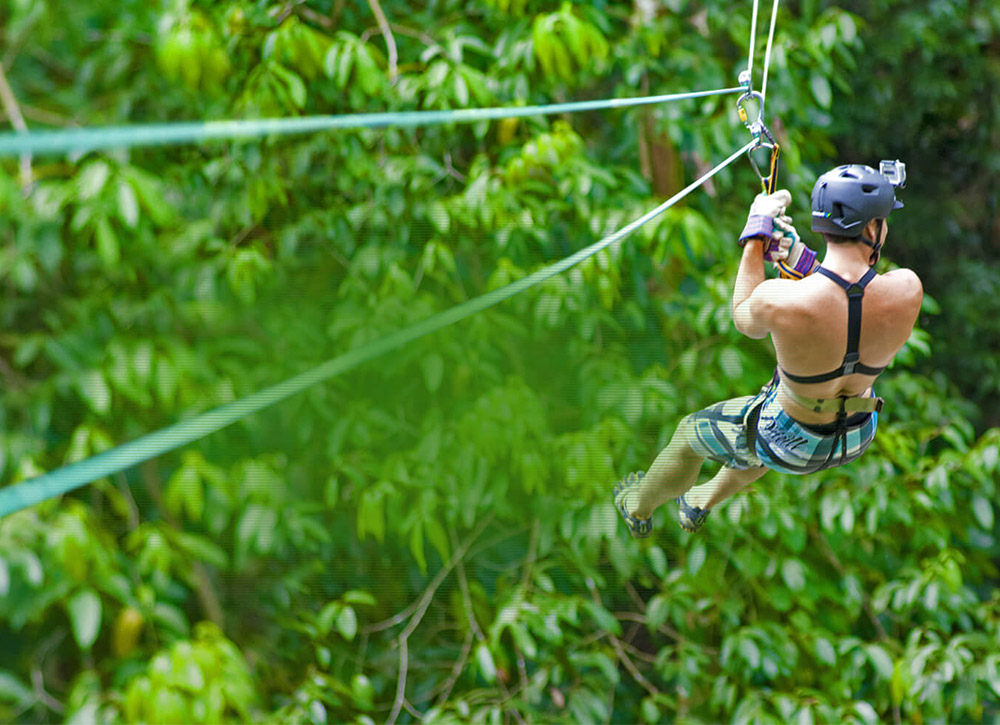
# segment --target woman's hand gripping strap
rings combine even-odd
[[[781,277],[785,279],[802,279],[813,271],[816,263],[817,253],[804,244],[801,240],[797,231],[791,223],[790,217],[783,216],[774,220],[775,229],[774,234],[778,237],[777,241],[771,243],[765,253],[765,260],[772,262],[779,271]],[[777,245],[777,251],[771,248]]]
[[[781,238],[775,236],[775,218],[784,215],[785,210],[791,202],[791,193],[786,190],[780,190],[771,194],[764,193],[758,194],[751,206],[747,222],[739,238],[740,247],[744,246],[748,239],[756,237],[763,237],[774,242]]]

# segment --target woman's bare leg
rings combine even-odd
[[[630,498],[626,506],[630,513],[639,518],[650,518],[660,505],[685,493],[694,485],[704,459],[695,452],[688,443],[694,436],[694,429],[689,417],[685,417],[680,423],[670,442],[657,457],[643,479],[637,491]]]
[[[765,467],[761,467],[746,469],[738,469],[723,467],[715,477],[703,484],[692,488],[685,493],[685,501],[691,506],[703,509],[710,509],[761,478],[769,469]]]

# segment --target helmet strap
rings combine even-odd
[[[884,220],[878,218],[876,237],[881,241],[874,242],[865,237],[863,232],[859,240],[868,246],[873,250],[869,258],[869,266],[872,267],[880,260],[880,251],[882,244],[881,240]]]

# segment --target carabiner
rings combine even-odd
[[[771,194],[776,190],[778,171],[778,165],[780,154],[780,146],[773,139],[768,132],[769,142],[762,142],[748,150],[747,155],[751,165],[756,174],[761,181],[762,189],[764,193]],[[766,177],[761,173],[760,168],[754,156],[754,152],[761,148],[765,148],[770,149],[769,169],[769,173]]]
[[[760,92],[754,91],[748,91],[741,96],[737,102],[737,109],[739,117],[755,140],[760,141],[760,136],[766,132],[766,127],[763,121],[764,107],[764,97]],[[759,105],[757,117],[753,122],[749,122],[749,116],[744,105],[745,101],[751,98],[755,98]],[[773,142],[768,132],[767,134],[768,138]]]

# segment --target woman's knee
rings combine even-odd
[[[679,455],[695,457],[701,457],[695,449],[694,444],[697,439],[694,417],[692,413],[681,419],[672,437],[670,446],[675,449],[676,453]]]

